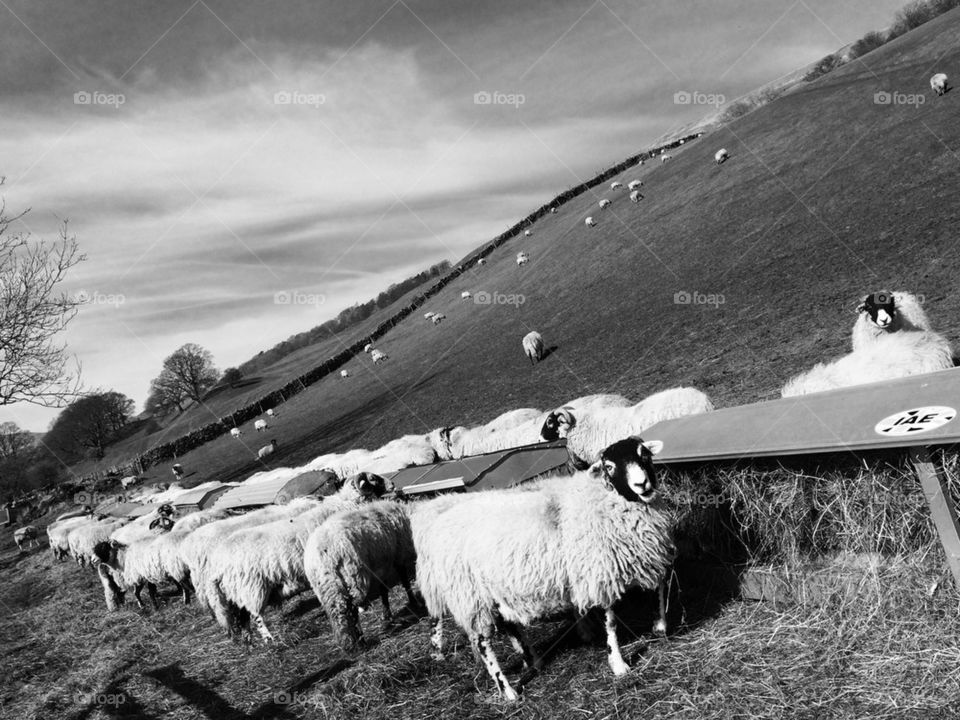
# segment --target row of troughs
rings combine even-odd
[[[362,352],[365,346],[378,340],[427,301],[441,292],[447,285],[512,238],[516,237],[542,217],[576,197],[638,163],[698,138],[700,134],[693,134],[648,151],[631,156],[588,181],[567,190],[536,210],[485,245],[399,311],[378,325],[370,334],[346,347],[339,353],[282,386],[232,413],[172,441],[155,446],[126,463],[111,469],[109,473],[118,475],[141,474],[149,467],[175,459],[261,415],[265,409],[276,407],[338,369]],[[83,482],[96,479],[88,476],[79,480]]]

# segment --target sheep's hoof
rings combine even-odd
[[[609,663],[612,671],[615,676],[621,676],[626,674],[630,671],[630,667],[623,659],[615,661],[611,659]]]
[[[666,621],[660,618],[655,624],[653,630],[654,634],[664,636],[667,634],[667,628]]]
[[[431,659],[436,662],[443,662],[445,658],[444,654],[438,651],[430,652]]]

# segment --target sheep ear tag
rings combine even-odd
[[[664,445],[663,441],[655,440],[643,442],[643,446],[653,455],[658,455],[663,449]]]

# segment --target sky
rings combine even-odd
[[[887,26],[902,0],[523,0],[333,0],[70,0],[0,0],[0,140],[0,189],[8,214],[31,210],[13,230],[52,240],[65,218],[88,259],[72,270],[62,290],[89,299],[62,338],[80,362],[85,387],[118,390],[141,406],[165,356],[188,341],[211,350],[221,371],[298,332],[306,330],[442,259],[456,261],[557,194],[714,110],[709,106],[674,102],[676,92],[723,95],[728,101],[836,50],[870,30]],[[59,411],[20,403],[0,409],[0,419],[37,432],[45,430]],[[308,303],[277,304],[278,293],[296,293]]]

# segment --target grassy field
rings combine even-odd
[[[722,406],[770,398],[791,374],[846,349],[858,296],[883,287],[922,293],[936,329],[960,342],[960,298],[954,290],[960,264],[956,248],[960,92],[933,97],[926,82],[935,69],[950,72],[960,59],[960,13],[954,11],[675,153],[668,163],[647,163],[621,179],[643,178],[645,200],[634,206],[624,190],[587,193],[535,225],[531,238],[517,238],[422,308],[446,313],[447,321],[435,327],[416,313],[379,343],[392,359],[375,368],[364,355],[349,363],[350,379],[327,378],[285,404],[269,435],[219,439],[181,459],[194,481],[242,478],[259,468],[254,450],[272,436],[281,443],[272,465],[298,465],[328,450],[376,446],[402,434],[483,420],[512,407],[550,407],[588,392],[618,392],[637,398],[663,387],[693,383]],[[653,611],[646,596],[623,603],[621,633],[637,669],[618,681],[608,672],[603,646],[582,646],[559,620],[538,625],[532,637],[550,659],[543,672],[523,679],[524,701],[513,708],[496,699],[486,673],[463,646],[439,665],[429,658],[427,622],[412,615],[381,636],[374,611],[363,617],[377,643],[360,655],[345,655],[334,647],[316,603],[305,597],[271,614],[286,644],[277,649],[232,644],[198,608],[182,607],[171,597],[160,613],[127,608],[105,617],[100,587],[91,571],[53,562],[46,550],[19,555],[3,536],[0,641],[4,679],[0,716],[15,718],[638,718],[953,718],[960,712],[960,597],[949,579],[921,504],[873,538],[869,522],[857,526],[857,555],[819,558],[850,581],[830,591],[781,603],[747,601],[681,561],[671,595],[671,635],[647,642]],[[887,476],[857,468],[847,483],[834,478],[824,504],[852,513],[865,500],[853,491]],[[783,513],[773,546],[758,545],[768,563],[786,562],[811,549],[793,541],[801,517]],[[745,470],[728,482],[808,489],[818,474],[799,470],[792,476]],[[521,354],[520,338],[531,329],[540,330],[553,352],[535,368]],[[459,300],[462,290],[523,296],[523,303],[480,305]],[[922,105],[877,104],[873,97],[878,92],[927,93]],[[520,672],[519,660],[501,644],[510,676]],[[717,167],[711,159],[719,146],[730,150],[731,160]],[[523,249],[532,261],[518,269],[513,257]],[[595,203],[606,195],[614,204],[602,212]],[[598,228],[584,227],[587,214],[598,220]],[[168,479],[162,466],[150,474]]]

